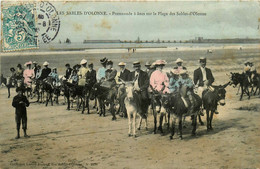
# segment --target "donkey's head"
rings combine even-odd
[[[217,86],[215,87],[215,91],[217,95],[217,101],[218,101],[220,105],[224,106],[225,104],[226,90],[225,89],[230,83],[229,81],[228,83],[222,86],[223,85]]]

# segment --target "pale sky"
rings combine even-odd
[[[109,39],[132,40],[136,40],[139,35],[142,40],[155,40],[159,38],[163,40],[185,39],[189,39],[200,36],[207,38],[260,38],[260,32],[258,28],[260,13],[260,3],[256,2],[114,2],[110,3],[106,2],[91,3],[91,2],[68,3],[64,4],[56,2],[54,5],[58,11],[81,11],[134,12],[193,12],[206,13],[206,16],[121,16],[80,16],[74,15],[60,16],[61,24],[60,31],[56,39],[56,40],[68,37],[73,41],[77,41],[81,42],[85,39]]]
[[[174,2],[73,2],[75,3],[69,2],[65,3],[61,2],[50,2],[56,7],[57,11],[90,11],[123,12],[193,12],[206,13],[206,16],[141,16],[113,16],[109,15],[105,16],[73,15],[60,15],[60,30],[55,40],[56,42],[59,40],[63,41],[68,37],[73,42],[81,42],[85,39],[91,40],[98,39],[105,39],[136,40],[139,35],[142,40],[155,40],[159,39],[164,40],[194,39],[195,37],[214,38],[260,38],[260,30],[257,28],[260,23],[260,2],[185,2]]]

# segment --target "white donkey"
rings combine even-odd
[[[129,138],[131,136],[136,137],[136,118],[137,114],[140,118],[139,122],[138,129],[139,131],[140,129],[143,117],[145,119],[145,127],[147,131],[147,111],[145,112],[140,112],[142,109],[139,107],[137,106],[142,106],[138,104],[138,99],[136,94],[134,94],[135,90],[134,92],[133,82],[122,82],[125,84],[126,96],[124,101],[127,112],[129,128],[128,134]],[[143,113],[143,116],[142,115]]]

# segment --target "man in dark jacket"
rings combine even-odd
[[[120,71],[119,80],[118,79],[119,83],[121,80],[126,81],[130,81],[128,80],[129,78],[130,72],[127,68],[126,70],[126,63],[122,62],[121,62],[117,65],[120,67]]]
[[[39,80],[43,80],[48,77],[51,72],[51,69],[48,67],[49,63],[45,61],[43,64],[44,68],[43,67],[41,75],[39,79]]]
[[[133,68],[136,70],[130,73],[130,77],[129,81],[134,81],[134,89],[136,92],[138,99],[139,100],[141,100],[136,104],[140,104],[138,106],[138,110],[140,107],[141,111],[140,113],[146,113],[148,109],[149,103],[150,102],[148,96],[149,78],[147,73],[141,70],[141,65],[139,61],[137,61],[133,63]]]
[[[19,139],[20,137],[20,130],[21,120],[22,122],[22,126],[24,133],[24,137],[29,137],[26,132],[27,128],[27,112],[26,107],[30,106],[29,105],[29,102],[27,98],[23,94],[23,93],[22,89],[18,87],[16,90],[16,91],[18,94],[13,99],[12,106],[15,107],[15,116],[17,127],[17,134],[16,139]]]
[[[86,74],[86,81],[88,85],[92,88],[95,83],[97,82],[96,77],[96,72],[93,68],[93,63],[90,63],[88,66],[89,69]]]
[[[206,58],[204,57],[202,57],[199,59],[200,67],[194,71],[194,78],[193,78],[195,86],[199,87],[198,88],[198,94],[202,99],[202,95],[203,91],[212,87],[210,87],[214,81],[214,78],[212,73],[210,69],[206,67]],[[216,109],[215,114],[218,114],[218,112]]]
[[[194,71],[194,78],[193,78],[195,86],[196,85],[198,85],[198,87],[203,87],[212,86],[210,85],[214,82],[214,78],[210,69],[206,67],[206,59],[205,57],[201,57],[199,61],[200,63],[200,67]]]
[[[125,91],[124,84],[122,84],[118,89],[118,94],[117,99],[118,97],[120,107],[119,108],[119,116],[123,117],[127,117],[127,114],[124,102],[125,96],[126,98]],[[120,72],[118,82],[120,83],[122,81],[129,81],[129,78],[130,72],[127,68],[126,70],[126,63],[122,62],[121,61],[118,65],[120,68]]]
[[[69,66],[71,65],[67,63],[65,66],[66,68],[66,70],[65,77],[67,81],[70,77],[73,69]]]

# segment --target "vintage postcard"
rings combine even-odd
[[[1,0],[1,26],[0,71],[1,75],[0,88],[0,169],[19,168],[25,169],[48,168],[157,169],[219,168],[223,169],[236,168],[246,168],[255,169],[260,168],[260,108],[259,104],[260,92],[260,1],[83,1],[69,1],[65,0],[53,1],[15,1]]]

